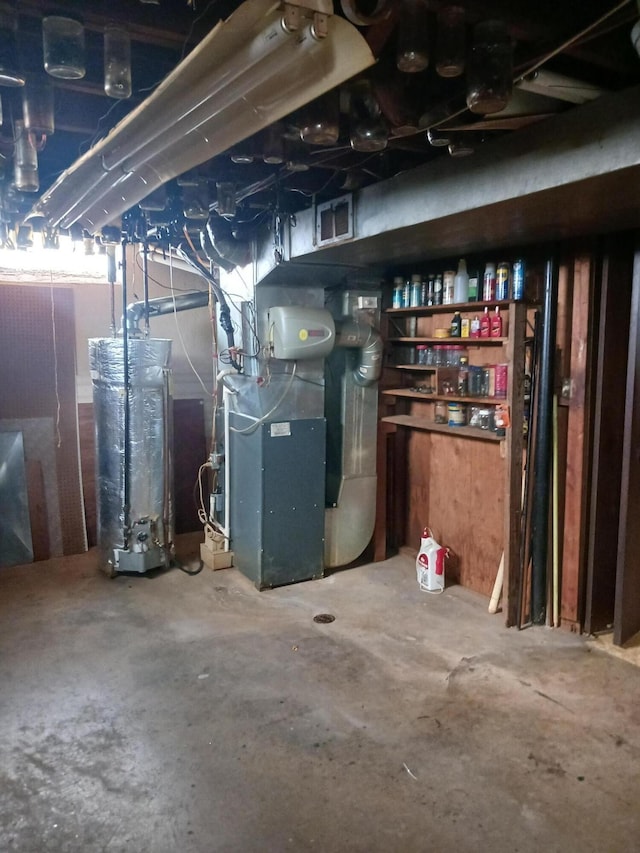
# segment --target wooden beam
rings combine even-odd
[[[590,412],[588,392],[591,348],[590,344],[593,262],[593,257],[585,254],[575,258],[573,266],[573,278],[572,327],[570,365],[571,375],[571,394],[569,402],[565,505],[560,617],[562,626],[577,632],[581,632],[584,616],[584,582],[586,563],[586,519],[588,504],[588,482],[589,416]]]

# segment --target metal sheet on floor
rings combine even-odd
[[[33,551],[29,509],[24,449],[22,432],[0,432],[0,566],[11,566],[33,561]]]

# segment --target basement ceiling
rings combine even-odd
[[[447,3],[428,0],[426,18],[430,61],[427,69],[414,73],[400,72],[395,65],[399,24],[407,12],[407,3],[364,0],[336,0],[334,14],[362,19],[381,19],[358,27],[378,62],[360,77],[369,81],[389,139],[382,151],[354,151],[350,143],[349,108],[355,90],[350,82],[341,87],[339,140],[330,145],[308,145],[300,141],[301,111],[291,114],[267,130],[204,163],[198,170],[208,192],[207,202],[215,214],[218,183],[232,184],[237,204],[234,222],[246,231],[272,213],[294,214],[313,204],[386,179],[433,160],[484,149],[503,136],[520,133],[579,102],[640,83],[640,60],[631,42],[631,30],[640,16],[636,2],[611,3],[606,0],[537,0],[536,4],[519,0],[456,0],[455,5],[464,8],[467,57],[475,24],[495,19],[505,23],[513,46],[514,93],[506,110],[485,116],[467,110],[465,75],[445,79],[436,72],[433,59],[438,48],[439,12]],[[103,2],[23,0],[17,4],[19,63],[28,74],[43,74],[42,16],[69,15],[82,19],[86,33],[86,75],[80,80],[51,79],[55,95],[55,130],[39,153],[39,192],[18,192],[15,188],[13,166],[15,123],[22,116],[22,94],[19,88],[0,87],[4,117],[0,147],[4,162],[4,220],[19,219],[59,176],[140,104],[219,21],[227,18],[239,4],[225,0],[159,0],[155,1],[113,0]],[[127,99],[108,98],[104,93],[103,34],[106,24],[120,24],[131,34],[133,95]],[[172,218],[180,208],[180,188],[173,182],[167,188]],[[265,162],[268,150],[274,138],[285,147],[281,162]],[[427,137],[427,130],[450,141],[450,146],[434,146]]]

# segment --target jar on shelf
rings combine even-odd
[[[434,407],[434,422],[437,424],[447,424],[448,420],[448,414],[447,405],[445,401],[440,400],[435,402]]]
[[[425,344],[420,344],[416,346],[417,354],[417,363],[420,365],[427,365],[427,352],[428,348]]]
[[[465,351],[464,347],[457,345],[451,345],[450,348],[449,362],[449,366],[455,367],[459,367],[461,363],[461,360]]]

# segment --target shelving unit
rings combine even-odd
[[[503,608],[509,625],[513,623],[513,603],[517,600],[514,587],[520,551],[520,533],[524,405],[524,363],[527,304],[511,301],[390,309],[385,312],[387,332],[384,376],[381,388],[381,430],[396,432],[395,459],[400,468],[392,476],[406,478],[406,517],[403,521],[408,545],[418,544],[420,524],[435,525],[445,544],[456,554],[457,564],[454,571],[460,581],[482,593],[489,595],[503,550],[505,562]],[[463,395],[443,392],[443,382],[457,390],[458,367],[417,364],[403,358],[400,348],[425,344],[429,346],[464,346],[471,368],[505,363],[508,369],[506,396]],[[450,425],[435,422],[434,407],[438,401],[490,409],[499,405],[507,407],[511,424],[503,434],[473,426]],[[493,312],[498,305],[503,321],[503,335],[493,338],[435,337],[433,329],[444,326],[456,310],[469,319],[482,314],[486,305]]]

